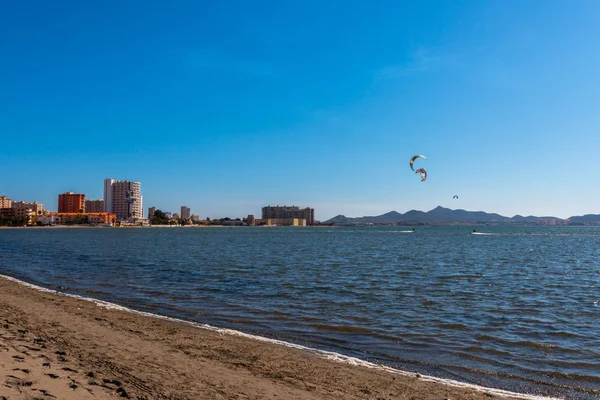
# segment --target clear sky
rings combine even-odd
[[[389,211],[428,210],[438,205],[504,214],[569,216],[600,212],[600,2],[590,1],[315,1],[71,1],[3,1],[0,10],[0,193],[13,199],[43,202],[49,210],[56,210],[58,194],[67,191],[84,193],[90,198],[102,198],[104,177],[141,181],[145,210],[152,205],[172,213],[184,204],[203,217],[259,215],[262,205],[283,204],[315,207],[316,218],[322,221],[340,213],[349,216],[377,215]],[[430,172],[424,184],[409,168],[408,159],[419,152],[429,158],[416,163]]]

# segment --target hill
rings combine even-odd
[[[542,225],[551,224],[563,225],[564,220],[554,217],[542,217],[530,216],[524,217],[520,215],[516,215],[512,217],[503,216],[496,213],[489,213],[481,211],[469,211],[461,209],[454,210],[439,206],[429,211],[425,212],[417,210],[411,210],[403,214],[396,211],[392,211],[378,216],[367,216],[355,218],[347,217],[343,215],[339,215],[327,221],[323,222],[324,224],[345,225],[362,225],[366,224],[387,225],[391,224],[394,225],[435,224],[440,225],[463,224],[486,224],[503,225],[536,224]],[[600,215],[596,216],[589,216],[571,218],[582,218],[581,223],[589,223],[588,221],[600,221]]]

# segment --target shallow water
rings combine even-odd
[[[240,330],[341,353],[403,369],[514,391],[577,398],[598,398],[600,394],[600,265],[597,254],[600,243],[600,228],[569,227],[511,228],[477,228],[488,235],[470,235],[470,227],[419,227],[413,235],[401,227],[321,228],[109,229],[0,229],[0,272],[50,288],[114,302],[133,308]]]

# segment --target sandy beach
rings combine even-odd
[[[104,307],[92,302],[56,293],[43,292],[0,277],[0,399],[103,399],[116,398],[149,399],[459,399],[527,398],[525,396],[511,396],[497,391],[448,384],[415,374],[405,374],[328,359],[322,354],[234,334],[195,327],[183,322],[172,321]]]

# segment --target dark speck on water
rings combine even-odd
[[[281,228],[199,229],[0,229],[0,272],[46,287],[117,303],[132,308],[225,327],[333,351],[414,372],[514,391],[576,399],[600,397],[600,278],[598,259],[600,228],[574,227],[486,227],[487,236],[469,235],[470,227],[424,227],[417,236],[401,234],[407,227],[313,228]]]

